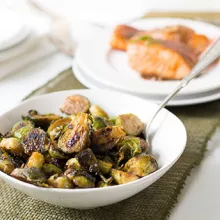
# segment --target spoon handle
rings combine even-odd
[[[191,71],[190,74],[185,77],[180,83],[162,102],[154,114],[151,118],[148,124],[147,129],[149,131],[149,129],[153,121],[162,108],[163,109],[170,100],[183,88],[187,86],[190,81],[199,75],[202,71],[203,70],[215,61],[220,55],[220,36],[215,42],[202,56],[199,61],[194,67]],[[147,132],[148,135],[150,133],[148,132]]]

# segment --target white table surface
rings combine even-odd
[[[184,188],[178,199],[178,202],[171,213],[170,220],[220,220],[220,214],[219,202],[220,194],[220,138],[220,130],[218,130],[209,142],[206,154],[201,164],[195,168],[193,170],[187,180]],[[38,66],[29,66],[13,75],[0,82],[0,105],[5,107],[0,109],[0,114],[10,108],[29,93],[32,90],[45,83],[45,77],[48,80],[56,75],[71,64],[71,59],[59,53],[38,62]],[[186,9],[207,10],[211,9],[220,10],[220,0],[208,0],[210,1],[203,0],[197,1],[185,0],[179,1],[169,0],[169,4],[163,1],[159,4],[159,9],[166,9],[169,5],[169,9],[177,10]],[[17,1],[7,0],[8,4],[12,2],[14,6],[18,6],[19,8],[26,7],[23,1]],[[54,65],[59,61],[62,65],[58,66]],[[57,1],[53,1],[53,6],[54,6]],[[28,86],[24,88],[24,83]]]

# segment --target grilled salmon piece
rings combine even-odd
[[[135,35],[139,30],[136,29],[126,25],[119,25],[114,29],[113,34],[111,40],[110,45],[112,49],[124,50],[125,51],[127,47],[127,43],[129,39]]]
[[[127,52],[130,66],[135,70],[139,72],[143,78],[148,78],[155,77],[158,79],[181,79],[188,75],[190,71],[197,61],[197,57],[192,49],[185,45],[179,42],[175,42],[151,39],[131,40],[129,41],[127,47]]]

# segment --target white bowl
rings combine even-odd
[[[107,205],[115,203],[130,197],[143,190],[156,181],[170,169],[180,156],[185,148],[187,137],[185,128],[181,121],[174,115],[165,109],[161,111],[152,127],[151,132],[152,137],[151,142],[152,147],[151,152],[156,158],[159,164],[159,169],[155,172],[145,177],[129,183],[121,185],[103,188],[71,189],[41,188],[15,179],[0,171],[0,178],[11,186],[36,199],[52,204],[60,206],[82,209],[93,208]],[[158,106],[139,98],[121,93],[104,90],[72,90],[48,94],[33,98],[20,104],[2,116],[0,118],[0,133],[4,133],[10,130],[14,123],[20,120],[22,113],[26,113],[29,109],[35,109],[42,113],[60,113],[59,108],[67,95],[78,94],[86,96],[91,102],[101,106],[112,116],[122,113],[133,113],[139,116],[143,122],[147,122],[152,114]]]

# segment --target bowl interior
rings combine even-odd
[[[156,109],[157,105],[148,102],[142,99],[121,93],[104,90],[72,90],[68,91],[65,91],[53,93],[33,98],[20,104],[0,117],[0,133],[7,133],[15,123],[20,120],[23,113],[27,113],[31,109],[36,109],[40,113],[56,113],[61,114],[59,108],[67,95],[78,94],[86,96],[91,102],[96,104],[103,108],[111,116],[113,116],[124,113],[132,113],[137,115],[143,122],[147,123],[153,113]],[[159,163],[159,170],[164,169],[174,163],[179,157],[185,148],[186,140],[186,132],[184,127],[180,120],[175,115],[164,109],[160,113],[150,129],[151,141],[151,152],[155,157]],[[0,177],[3,175],[0,171]]]

